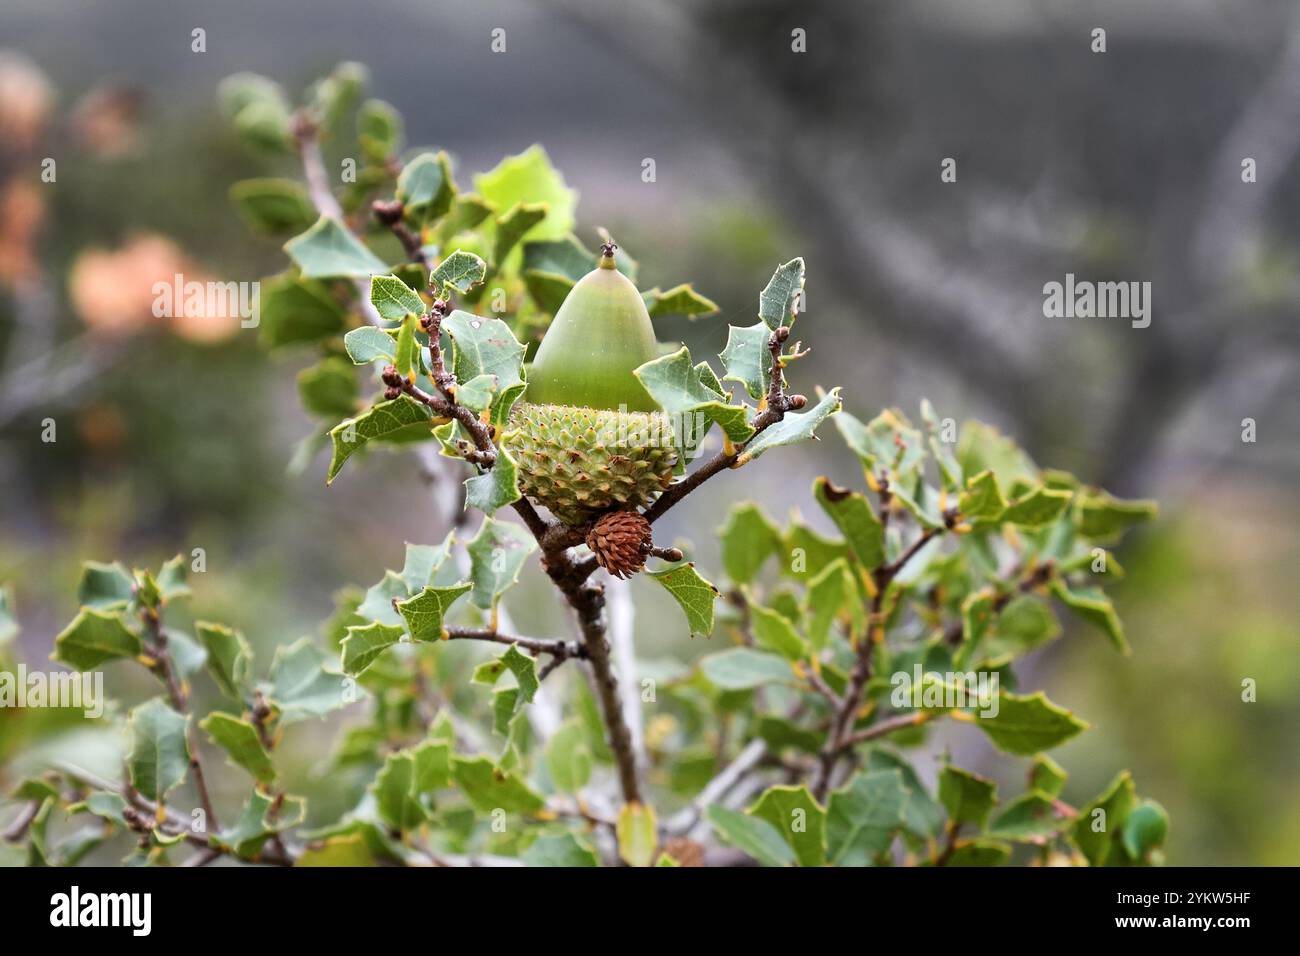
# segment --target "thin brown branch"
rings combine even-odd
[[[22,840],[32,822],[40,811],[41,801],[33,800],[25,804],[19,814],[0,836],[5,842],[16,843]]]
[[[516,636],[500,633],[490,628],[453,627],[446,629],[447,638],[453,640],[477,640],[509,645],[514,645],[537,654],[547,654],[559,660],[573,658],[584,659],[588,656],[585,647],[577,642]]]
[[[945,827],[946,837],[942,850],[936,855],[933,861],[934,866],[939,867],[947,865],[957,847],[957,840],[960,827],[960,823],[950,822]]]
[[[404,205],[400,200],[377,200],[371,202],[371,211],[376,221],[387,227],[400,242],[409,261],[427,268],[430,264],[425,254],[422,241],[403,221]]]
[[[810,667],[805,669],[804,675],[812,689],[827,700],[835,709],[842,706],[842,700],[828,684],[816,669]]]
[[[780,326],[769,335],[768,347],[771,358],[769,373],[769,387],[764,406],[749,423],[754,431],[745,444],[731,448],[725,448],[681,480],[669,486],[643,514],[651,524],[710,478],[723,471],[736,466],[748,444],[764,430],[784,418],[786,412],[803,408],[807,401],[806,396],[785,393],[782,349],[790,333],[789,326]]]
[[[158,609],[146,607],[140,612],[152,639],[146,651],[155,660],[154,671],[164,683],[173,708],[180,714],[189,716],[188,695],[176,673],[174,662],[169,649],[167,634],[163,627]],[[215,830],[220,827],[199,756],[193,721],[189,720],[186,725],[186,735],[190,758],[190,765],[196,791],[210,827]]]
[[[166,807],[162,808],[160,824],[159,806],[128,784],[116,784],[80,767],[61,763],[57,768],[65,777],[80,781],[95,789],[120,795],[129,805],[123,815],[130,827],[138,832],[146,832],[159,825],[168,836],[180,836],[189,844],[201,850],[203,854],[215,850],[221,854],[234,856],[234,851],[223,846],[210,844],[209,837],[191,830],[188,822]],[[283,856],[263,851],[254,862],[283,866],[293,866],[293,854],[287,851]]]
[[[898,715],[882,720],[844,738],[839,745],[841,750],[851,748],[862,743],[882,737],[897,731],[924,724],[930,718],[926,711],[919,711],[915,713]]]
[[[846,745],[855,716],[861,706],[864,690],[871,677],[873,650],[883,637],[884,600],[890,584],[908,563],[933,539],[955,525],[958,515],[954,508],[944,512],[944,527],[926,529],[895,561],[880,565],[872,573],[875,589],[872,599],[867,633],[858,645],[857,658],[839,708],[834,716],[825,745],[819,755],[819,763],[813,789],[814,796],[821,801],[829,791],[834,770],[840,758],[850,747]],[[889,493],[882,485],[881,496],[883,502]]]

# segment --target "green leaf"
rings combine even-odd
[[[387,331],[371,326],[364,326],[350,330],[344,337],[344,346],[354,365],[362,365],[381,360],[391,363],[395,361],[397,346],[395,337]]]
[[[748,443],[737,464],[744,464],[758,457],[770,448],[792,444],[816,438],[815,430],[825,419],[839,412],[841,408],[840,387],[833,388],[812,408],[803,412],[787,412],[783,419],[765,429]]]
[[[1051,592],[1075,614],[1088,623],[1103,631],[1117,650],[1126,655],[1131,652],[1120,621],[1108,596],[1100,590],[1095,588],[1072,589],[1058,578],[1051,583]]]
[[[462,595],[471,590],[471,583],[462,583],[451,586],[426,587],[408,601],[399,601],[395,607],[403,619],[413,640],[419,642],[429,642],[441,639],[443,634],[443,619],[448,608]]]
[[[1092,866],[1121,865],[1130,862],[1122,839],[1125,821],[1139,803],[1131,774],[1123,770],[1110,784],[1104,792],[1079,811],[1072,833],[1074,842]]]
[[[297,825],[304,819],[306,810],[305,803],[300,797],[284,797],[277,812],[275,799],[258,787],[253,792],[235,824],[227,828],[213,838],[217,845],[227,847],[240,857],[246,859],[255,859],[265,843],[272,835]]]
[[[1055,747],[1086,729],[1088,725],[1067,710],[1052,703],[1041,691],[1026,696],[999,693],[997,716],[978,716],[974,721],[990,738],[999,749],[1013,754],[1029,755]]]
[[[521,854],[521,858],[529,867],[599,867],[599,858],[592,848],[571,833],[565,832],[558,834],[548,834],[540,836]]]
[[[284,249],[306,278],[365,277],[388,272],[388,267],[343,225],[335,219],[323,215],[310,229],[286,243]]]
[[[232,185],[229,191],[230,198],[241,216],[253,231],[265,234],[297,233],[309,227],[318,217],[305,188],[297,181],[278,178],[256,178],[238,182]]]
[[[452,774],[456,785],[479,813],[491,814],[496,809],[528,815],[536,814],[544,808],[545,800],[512,772],[500,770],[489,757],[468,758],[456,756],[452,757]]]
[[[847,561],[843,558],[837,558],[828,565],[808,582],[803,612],[806,623],[804,630],[808,640],[816,650],[822,650],[826,645],[832,624],[847,604],[850,609],[855,631],[860,633],[865,626],[865,618]]]
[[[894,770],[899,772],[908,793],[904,811],[904,829],[916,840],[924,842],[940,834],[946,814],[942,807],[929,793],[912,765],[896,753],[886,749],[877,747],[868,751],[867,770],[873,772]]]
[[[330,73],[313,84],[310,93],[312,103],[320,116],[323,128],[328,132],[338,131],[344,117],[355,107],[369,79],[368,69],[362,64],[350,61],[343,61],[336,65]]]
[[[682,423],[692,422],[698,416],[718,424],[733,442],[744,442],[754,434],[748,422],[749,411],[745,406],[728,404],[721,396],[702,381],[700,373],[692,362],[688,349],[684,347],[677,351],[644,364],[633,371],[651,396],[673,420],[675,433],[683,432]],[[686,459],[702,438],[701,434],[675,434],[680,456]]]
[[[479,608],[487,610],[495,606],[501,595],[517,582],[519,573],[528,556],[537,548],[535,539],[527,530],[515,524],[500,522],[486,516],[475,538],[468,543],[467,548],[471,561],[472,602]]]
[[[421,315],[426,310],[423,301],[415,291],[399,278],[393,275],[376,275],[371,278],[370,299],[382,318],[388,321],[399,322],[403,321],[407,315]]]
[[[146,608],[156,609],[161,605],[162,595],[156,580],[150,571],[138,568],[133,571],[135,584],[134,591],[134,599],[139,606]]]
[[[882,770],[857,774],[842,788],[831,792],[828,804],[826,830],[829,862],[837,866],[870,866],[887,851],[896,832],[902,827],[908,794],[902,775],[898,770]]]
[[[1152,852],[1159,849],[1163,844],[1167,834],[1169,821],[1166,812],[1157,802],[1147,799],[1138,804],[1125,819],[1121,833],[1123,845],[1131,858],[1146,861]]]
[[[472,253],[459,250],[455,250],[442,260],[430,275],[430,286],[441,290],[450,285],[462,294],[467,293],[475,286],[483,282],[486,274],[486,263],[478,256]]]
[[[305,637],[290,645],[278,647],[271,666],[266,697],[279,710],[281,722],[286,723],[312,717],[320,717],[349,703],[360,696],[360,691],[354,688],[348,693],[348,683],[328,655]]]
[[[393,443],[409,442],[431,435],[431,412],[426,406],[404,394],[396,399],[378,404],[359,415],[345,420],[329,431],[333,453],[327,476],[327,483],[332,482],[348,459],[360,448],[373,441]]]
[[[522,654],[515,645],[511,644],[503,654],[494,660],[483,663],[474,672],[472,682],[493,686],[502,674],[508,670],[515,676],[518,687],[524,701],[531,703],[539,687],[534,658]]]
[[[551,314],[557,312],[574,285],[574,281],[562,275],[536,270],[526,270],[523,274],[524,283],[529,294],[542,311]]]
[[[980,646],[996,615],[996,604],[998,596],[992,588],[987,587],[967,595],[963,600],[961,608],[963,631],[963,659],[971,659],[976,648]]]
[[[955,434],[950,440],[944,430],[944,425],[928,398],[922,398],[920,408],[923,425],[929,441],[930,450],[937,464],[944,488],[949,491],[961,491],[963,487],[963,472],[950,445],[955,444]]]
[[[729,511],[724,525],[719,531],[722,562],[729,579],[738,584],[748,584],[768,558],[780,548],[781,542],[780,531],[757,504],[749,502],[734,503]]]
[[[489,470],[465,480],[465,506],[475,508],[490,516],[499,509],[518,500],[522,497],[518,481],[518,466],[513,457],[503,448],[498,447],[496,460]]]
[[[235,129],[246,143],[257,148],[272,151],[287,151],[292,140],[291,125],[292,119],[287,107],[271,99],[249,103],[234,116]]]
[[[121,658],[133,658],[142,652],[142,646],[139,637],[127,628],[119,614],[103,612],[87,607],[81,610],[73,621],[55,639],[55,652],[50,656],[52,660],[65,663],[79,671],[92,670],[106,661]]]
[[[1122,500],[1103,492],[1092,492],[1079,496],[1077,522],[1079,533],[1085,537],[1107,542],[1115,541],[1132,526],[1154,519],[1158,511],[1157,502],[1149,500]]]
[[[552,780],[558,790],[565,793],[576,794],[589,783],[593,761],[593,756],[587,743],[586,730],[578,719],[565,722],[555,733],[547,743],[545,751],[545,761]]]
[[[566,280],[566,290],[594,268],[597,257],[574,236],[567,235],[560,239],[525,242],[523,249],[523,270],[547,274]]]
[[[170,708],[159,698],[154,698],[130,711],[129,722],[132,739],[132,749],[126,760],[132,787],[151,800],[162,805],[168,792],[183,781],[189,766],[190,758],[186,737],[187,718]]]
[[[101,791],[96,791],[88,794],[82,803],[74,805],[68,808],[69,814],[84,811],[114,823],[125,829],[128,825],[124,815],[128,805],[123,797],[116,793]]]
[[[225,750],[232,763],[248,771],[257,781],[269,784],[275,779],[276,773],[269,754],[264,747],[253,724],[223,712],[214,711],[198,724],[216,745]]]
[[[755,642],[762,648],[776,652],[790,660],[797,661],[807,656],[808,646],[787,618],[777,612],[756,603],[751,599],[749,607]]]
[[[820,750],[824,741],[823,735],[800,726],[789,720],[765,714],[758,716],[756,730],[757,735],[767,742],[775,753],[787,747],[793,747],[806,753],[815,754]]]
[[[1067,772],[1049,756],[1045,754],[1039,754],[1035,757],[1029,776],[1030,788],[1049,797],[1054,797],[1059,795],[1068,777]]]
[[[877,475],[884,469],[892,477],[894,486],[906,484],[916,476],[925,461],[926,448],[923,434],[909,424],[905,416],[896,409],[886,409],[866,425],[848,412],[841,412],[835,419],[836,426],[845,442],[858,456],[866,470]]]
[[[453,197],[451,208],[439,228],[439,237],[445,241],[476,227],[492,214],[492,207],[479,196],[473,193],[460,193]]]
[[[627,865],[635,867],[647,867],[652,864],[658,843],[657,825],[653,808],[639,803],[624,803],[620,809],[616,823],[616,834],[619,856]]]
[[[354,625],[347,628],[346,635],[341,643],[341,665],[344,673],[351,676],[357,676],[367,669],[384,651],[402,641],[406,635],[402,627],[374,621],[366,625]]]
[[[734,381],[740,383],[754,401],[766,396],[771,358],[767,345],[772,331],[764,322],[747,327],[730,326],[727,344],[719,356],[725,370],[724,381]]]
[[[815,498],[843,535],[860,565],[869,570],[882,565],[885,560],[884,529],[865,495],[835,486],[824,476],[816,479],[813,488]]]
[[[430,806],[425,799],[432,790],[447,787],[450,783],[451,747],[445,743],[426,741],[413,748],[397,751],[387,757],[372,786],[379,816],[390,828],[403,832],[412,830],[431,819]]]
[[[961,492],[958,502],[958,511],[965,517],[971,519],[997,519],[1007,507],[996,479],[991,471],[985,471],[967,480],[966,489]]]
[[[293,276],[281,276],[263,284],[260,297],[260,336],[267,348],[277,348],[294,344],[313,342],[329,338],[342,332],[346,326],[347,318],[346,310],[334,296],[318,282],[304,280]]]
[[[504,159],[490,172],[475,177],[475,188],[482,198],[497,209],[507,210],[519,203],[544,203],[547,207],[547,216],[525,235],[530,240],[562,238],[573,230],[577,193],[566,185],[562,177],[551,164],[545,150],[540,145],[533,145],[521,154]]]
[[[1044,794],[1031,791],[1008,803],[993,820],[987,832],[990,837],[1028,843],[1040,844],[1066,828],[1070,821],[1058,815],[1052,800]]]
[[[1001,516],[1001,521],[1022,526],[1038,527],[1056,520],[1065,510],[1073,496],[1072,492],[1052,489],[1042,486],[1033,489],[1026,495],[1010,501]]]
[[[177,554],[161,565],[157,577],[157,584],[164,602],[183,597],[189,597],[191,593],[187,580],[188,571],[187,560],[183,554]]]
[[[435,574],[445,563],[455,542],[455,532],[451,531],[439,545],[416,545],[408,542],[405,546],[405,559],[401,577],[409,593],[415,593],[432,583]]]
[[[289,109],[288,99],[279,84],[262,75],[250,72],[240,72],[226,77],[219,83],[217,92],[218,102],[223,114],[232,119],[247,106],[257,103],[266,103],[275,105],[281,108],[287,113]]]
[[[519,714],[521,707],[520,693],[517,688],[501,688],[494,692],[492,708],[494,718],[493,723],[494,731],[498,734],[509,739],[512,735],[513,723],[514,718]],[[505,752],[509,753],[509,742]],[[503,756],[503,767],[507,761]]]
[[[665,587],[677,602],[685,615],[692,635],[710,636],[714,626],[714,604],[719,593],[717,588],[701,576],[692,562],[686,562],[658,572],[645,572],[652,578]]]
[[[665,291],[655,288],[643,293],[642,297],[646,304],[651,319],[670,316],[684,316],[690,319],[696,319],[716,314],[721,310],[716,303],[695,291],[691,284],[685,282]]]
[[[418,353],[419,345],[415,335],[416,319],[413,315],[408,315],[402,322],[399,328],[396,343],[396,353],[394,364],[399,375],[405,378],[410,376],[413,370],[419,370],[420,362]]]
[[[763,819],[716,805],[709,805],[704,814],[721,840],[747,854],[765,866],[787,866],[796,864],[795,853],[776,828]]]
[[[523,383],[522,368],[525,347],[517,340],[507,324],[500,319],[480,316],[460,310],[455,310],[443,320],[442,326],[454,343],[453,358],[454,374],[459,382],[468,382],[482,375],[490,375],[496,378],[498,392],[503,392]]]
[[[547,208],[545,204],[520,204],[514,206],[496,220],[495,239],[493,250],[493,263],[499,267],[513,249],[525,235],[547,216]]]
[[[998,616],[991,638],[984,642],[984,652],[988,660],[999,663],[1012,660],[1056,638],[1060,632],[1060,627],[1055,617],[1042,601],[1032,596],[1025,595],[1012,599]]]
[[[805,282],[805,266],[802,258],[796,258],[778,267],[760,295],[758,316],[771,329],[792,325]]]
[[[42,801],[48,798],[60,800],[60,792],[57,786],[48,779],[33,777],[25,779],[10,791],[9,798],[15,801]]]
[[[390,626],[401,626],[402,618],[394,606],[394,601],[407,598],[410,593],[403,576],[388,569],[382,579],[366,591],[361,602],[356,609],[356,614],[367,620],[374,621]]]
[[[79,605],[105,611],[122,609],[130,604],[134,596],[134,582],[126,568],[119,563],[107,564],[88,561],[83,563],[77,594]]]
[[[795,676],[789,664],[781,657],[770,653],[739,647],[708,655],[701,659],[700,666],[705,677],[717,687],[723,690],[744,690],[771,683],[792,683]]]
[[[369,99],[360,106],[357,117],[357,138],[365,157],[373,163],[382,163],[400,151],[404,140],[401,114],[389,103],[376,99]]]
[[[252,651],[242,633],[223,625],[199,621],[195,626],[197,637],[207,652],[207,664],[209,672],[222,693],[233,700],[242,701],[245,696],[250,674]]]
[[[335,418],[355,413],[359,399],[359,390],[352,364],[338,356],[329,356],[317,364],[302,370],[297,377],[298,390],[303,406],[312,413],[324,417]]]
[[[996,802],[996,784],[990,780],[947,763],[940,772],[938,786],[939,799],[947,811],[949,820],[955,824],[970,824],[979,829],[983,828],[990,812]]]
[[[169,651],[178,674],[187,680],[203,668],[207,659],[207,652],[194,638],[183,632],[170,628],[167,633]]]
[[[370,867],[377,866],[376,856],[369,845],[364,833],[331,836],[321,840],[315,840],[305,848],[294,863],[295,867]]]
[[[820,866],[826,861],[826,810],[819,805],[805,786],[772,786],[746,812],[769,823],[779,832],[794,851],[800,866]]]
[[[958,842],[955,850],[948,858],[946,866],[951,867],[993,867],[1003,864],[1010,857],[1011,847],[997,840],[977,839]]]
[[[957,456],[964,474],[975,475],[986,470],[991,470],[1005,487],[1012,487],[1018,484],[1033,485],[1038,483],[1038,470],[1029,456],[1012,441],[993,427],[978,421],[968,421],[963,423],[959,439]]]
[[[404,203],[404,218],[419,226],[442,217],[451,209],[454,190],[449,160],[444,151],[434,154],[425,152],[405,165],[397,180],[396,197]]]

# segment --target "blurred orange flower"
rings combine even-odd
[[[74,309],[90,329],[110,335],[126,335],[151,326],[168,326],[177,334],[190,341],[209,343],[226,339],[239,328],[237,317],[216,313],[199,297],[194,301],[182,296],[173,297],[172,292],[178,282],[188,286],[194,283],[207,284],[209,278],[195,270],[175,242],[156,234],[145,234],[132,239],[118,250],[89,249],[78,255],[69,272],[69,291]]]

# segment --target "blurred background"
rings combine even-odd
[[[315,630],[343,585],[368,585],[402,560],[402,540],[437,541],[445,531],[406,457],[346,473],[327,492],[322,459],[291,472],[292,448],[312,428],[295,395],[294,373],[309,360],[269,356],[237,325],[152,318],[152,281],[175,272],[250,281],[283,268],[279,243],[250,237],[227,199],[228,184],[253,175],[294,173],[243,151],[214,106],[217,81],[238,69],[265,73],[296,92],[344,58],[368,65],[371,91],[405,114],[408,143],[448,149],[461,181],[538,141],[580,196],[579,230],[589,246],[604,225],[641,261],[642,286],[690,280],[723,308],[713,319],[660,323],[660,340],[683,340],[698,357],[722,349],[728,323],[751,324],[758,292],[777,263],[801,254],[808,262],[807,358],[794,369],[798,390],[843,383],[847,408],[861,417],[930,397],[944,416],[983,418],[1017,438],[1041,465],[1065,468],[1122,496],[1159,498],[1162,518],[1119,552],[1129,575],[1113,592],[1135,653],[1123,660],[1094,635],[1073,630],[1029,660],[1029,678],[1094,725],[1058,755],[1073,774],[1065,797],[1084,803],[1124,766],[1172,816],[1168,861],[1183,864],[1279,864],[1300,861],[1300,551],[1298,354],[1300,289],[1300,5],[1257,0],[1248,9],[1218,0],[914,0],[894,3],[660,2],[653,4],[410,0],[241,2],[5,0],[0,32],[0,579],[14,592],[24,657],[39,662],[74,612],[79,562],[120,558],[139,567],[202,546],[209,573],[196,576],[195,612],[240,626],[265,650]],[[827,440],[708,487],[671,515],[669,534],[691,539],[702,568],[719,567],[710,532],[735,497],[752,496],[781,518],[793,505],[818,524],[809,488],[818,473],[860,485],[858,466],[830,431]],[[1044,318],[1042,286],[1065,277],[1152,282],[1152,324]],[[668,597],[637,581],[639,653],[687,661],[715,647],[665,628]],[[533,571],[507,603],[541,635],[563,633],[566,622]],[[37,742],[41,719],[0,722],[0,763]],[[961,762],[1001,777],[992,752],[965,736]],[[507,53],[490,53],[490,30],[506,29]],[[1258,681],[1258,702],[1241,702],[1242,679]],[[43,158],[57,159],[57,181],[41,182]],[[806,30],[807,53],[791,53],[793,29]],[[940,181],[943,159],[956,159],[957,182]],[[193,28],[206,29],[206,52],[191,51]],[[1091,52],[1095,27],[1106,29],[1106,53]],[[642,182],[642,159],[655,159],[656,182]],[[1244,158],[1256,160],[1256,182],[1242,183]],[[1242,442],[1244,418],[1256,420],[1257,441]]]

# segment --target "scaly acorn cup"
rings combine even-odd
[[[569,525],[583,525],[606,511],[635,509],[649,504],[672,479],[676,456],[669,420],[632,372],[659,354],[647,308],[635,285],[616,269],[613,243],[605,243],[598,267],[579,280],[564,300],[535,355],[523,401],[516,404],[501,442],[519,464],[521,491]]]

